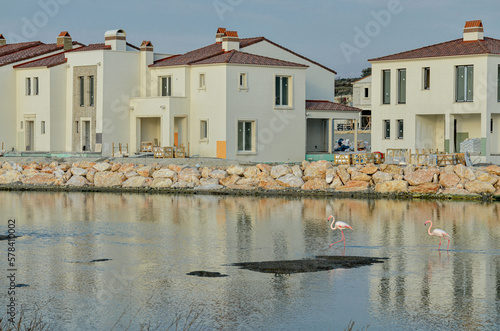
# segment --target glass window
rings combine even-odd
[[[171,76],[167,76],[165,77],[161,77],[161,96],[171,96]]]
[[[398,139],[403,139],[404,137],[404,129],[403,120],[401,119],[399,120],[397,120],[398,135]]]
[[[45,134],[45,121],[41,121],[41,134]]]
[[[84,106],[84,77],[82,76],[79,77],[80,99],[80,106]]]
[[[94,92],[95,94],[94,89],[95,89],[94,76],[89,76],[89,102],[90,106],[94,106],[94,97],[95,99]]]
[[[275,79],[275,105],[278,106],[288,106],[289,104],[289,78],[291,77],[285,76],[276,76]]]
[[[390,70],[383,70],[383,104],[390,104]]]
[[[26,95],[31,95],[31,79],[32,78],[28,77],[26,79]]]
[[[456,102],[469,102],[473,101],[473,66],[456,66]]]
[[[423,89],[427,90],[430,89],[430,69],[429,67],[425,67],[424,69],[423,67]]]
[[[205,82],[205,73],[204,75],[203,73],[199,75],[199,88],[204,88],[206,87]]]
[[[247,74],[245,73],[240,73],[240,77],[239,86],[241,88],[247,88]]]
[[[369,89],[370,88],[366,87],[364,89],[364,97],[367,98],[369,97]]]
[[[239,121],[238,124],[238,151],[245,151],[245,152],[249,151],[253,151],[253,131],[254,122],[252,121]]]
[[[384,120],[383,126],[384,128],[384,139],[390,139],[390,120]]]
[[[401,104],[405,104],[406,102],[406,69],[399,69],[398,72],[398,103]]]
[[[39,79],[38,77],[34,77],[33,80],[33,95],[39,95]]]
[[[206,120],[201,120],[200,123],[200,139],[208,139],[208,121]]]

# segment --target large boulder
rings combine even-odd
[[[111,170],[112,166],[112,165],[106,162],[101,162],[97,163],[92,167],[98,171],[107,171]]]
[[[453,172],[454,173],[448,172],[442,172],[439,179],[439,184],[445,188],[453,188],[457,186],[460,182],[460,177]]]
[[[316,178],[325,179],[326,177],[326,173],[327,169],[331,168],[334,166],[328,161],[324,160],[320,160],[311,163],[307,165],[305,169],[303,174],[304,180],[308,180]]]
[[[1,175],[0,176],[0,184],[14,184],[21,183],[21,176],[22,176],[20,172],[16,170],[6,170],[8,171]]]
[[[261,171],[255,166],[250,166],[244,169],[243,176],[247,178],[256,178]]]
[[[178,175],[178,181],[195,182],[195,183],[199,182],[199,178],[201,178],[201,173],[195,168],[185,168],[181,170]]]
[[[154,178],[152,183],[151,186],[151,187],[156,188],[168,188],[172,186],[173,184],[173,183],[172,179],[164,177],[156,177],[158,178]]]
[[[152,178],[156,179],[157,178],[168,178],[172,179],[176,177],[177,175],[177,173],[167,168],[163,168],[161,169],[156,171],[152,173]]]
[[[88,172],[88,169],[79,167],[72,167],[71,170],[71,174],[75,176],[86,176]]]
[[[372,177],[367,174],[359,171],[355,172],[354,171],[351,175],[351,181],[361,181],[370,182],[371,178]]]
[[[143,166],[136,169],[135,170],[140,176],[145,177],[151,177],[153,173],[154,169],[155,170],[153,166]]]
[[[235,184],[243,177],[238,176],[240,175],[233,174],[233,175],[226,177],[220,179],[219,181],[220,185],[227,186]]]
[[[232,165],[227,168],[226,171],[229,175],[243,175],[245,171],[245,169],[243,166],[239,165]]]
[[[364,173],[368,175],[372,175],[376,173],[379,169],[378,167],[372,164],[367,164],[367,165],[360,169],[360,172]]]
[[[125,179],[125,175],[120,172],[116,172],[107,171],[103,172],[97,172],[94,176],[94,186],[99,187],[121,187]]]
[[[411,192],[414,193],[425,193],[429,194],[431,193],[435,193],[439,190],[440,186],[439,184],[435,183],[424,183],[417,186],[411,186],[407,189]]]
[[[471,169],[467,167],[462,164],[459,164],[454,166],[454,170],[455,172],[460,178],[469,180],[470,181],[474,180],[476,179],[472,169]]]
[[[270,175],[275,179],[276,179],[285,175],[292,172],[291,168],[287,165],[285,164],[281,164],[279,165],[273,166],[271,169]]]
[[[151,178],[149,178],[142,176],[133,176],[135,177],[131,177],[123,182],[122,187],[127,188],[136,188],[149,187],[151,183]]]
[[[383,183],[388,181],[392,181],[393,179],[393,175],[389,173],[381,171],[378,171],[372,175],[372,179],[375,185],[376,184]]]
[[[309,180],[304,183],[301,188],[304,190],[323,190],[328,188],[329,186],[324,179],[316,178]]]
[[[78,187],[82,187],[91,185],[91,184],[87,179],[86,177],[80,176],[72,176],[66,183],[67,186]]]
[[[334,190],[336,191],[345,192],[355,192],[364,191],[368,189],[369,187],[369,182],[363,181],[356,181],[352,180],[347,183],[343,186],[338,187]]]
[[[348,182],[350,181],[350,175],[347,171],[345,167],[346,166],[339,166],[337,170],[337,174],[344,185]]]
[[[410,185],[415,186],[425,183],[431,183],[434,177],[435,172],[431,170],[427,169],[422,169],[411,172],[404,176],[404,178]]]
[[[216,170],[211,171],[208,175],[210,178],[219,179],[219,180],[224,178],[228,176],[228,174],[227,172],[223,170],[218,169]]]
[[[375,187],[375,192],[382,193],[398,193],[407,192],[408,190],[408,182],[401,180],[390,180],[392,181],[387,181],[378,183]]]
[[[275,180],[280,185],[284,187],[300,187],[305,184],[303,180],[301,180],[303,179],[292,174],[287,174]]]
[[[491,174],[493,174],[499,176],[500,176],[500,166],[496,165],[491,165],[487,167],[486,166],[486,171],[487,171]]]
[[[479,193],[477,194],[483,193],[487,193],[494,194],[496,190],[492,184],[490,183],[478,180],[472,180],[474,181],[469,181],[465,183],[465,189],[470,192],[473,193]]]
[[[53,174],[42,173],[38,173],[33,175],[27,176],[21,179],[22,184],[27,185],[55,185],[56,183],[56,179]]]

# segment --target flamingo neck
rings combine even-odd
[[[335,227],[332,225],[335,223],[335,219],[333,219],[330,226],[332,230],[335,230]]]
[[[431,235],[432,235],[431,230],[431,229],[433,225],[432,226],[432,221],[428,222],[430,223],[430,225],[428,229],[428,234]]]

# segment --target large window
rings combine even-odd
[[[390,70],[383,70],[383,97],[383,104],[390,104],[390,83],[391,85],[390,78]]]
[[[385,139],[390,139],[390,120],[384,120],[383,122],[384,138]]]
[[[207,140],[208,138],[208,121],[206,120],[201,120],[200,123],[200,140]]]
[[[89,102],[90,106],[94,106],[95,96],[94,92],[95,88],[94,76],[89,76]]]
[[[425,90],[429,90],[430,88],[430,67],[424,67],[423,70],[423,89]]]
[[[401,119],[399,120],[397,120],[397,138],[400,139],[404,139],[404,127],[403,120]]]
[[[278,106],[288,106],[290,105],[289,98],[290,93],[289,93],[291,77],[287,76],[276,76],[275,79],[275,105]]]
[[[160,95],[163,96],[171,96],[171,76],[167,76],[165,77],[161,77],[161,84],[160,88],[161,92]]]
[[[469,102],[473,101],[473,66],[469,65],[470,66],[456,66],[456,102]]]
[[[253,121],[238,121],[238,152],[249,152],[254,151],[254,134],[255,128],[254,130],[255,122]]]
[[[405,104],[406,102],[406,69],[399,69],[398,72],[398,103],[401,104]]]
[[[84,81],[84,77],[82,76],[79,77],[80,99],[80,106],[84,106],[84,88],[85,90]]]

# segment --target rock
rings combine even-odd
[[[151,186],[151,187],[156,188],[167,188],[172,186],[173,185],[173,181],[169,178],[161,177],[157,177],[159,178],[154,178],[152,183]]]
[[[227,168],[226,171],[229,175],[243,175],[243,174],[245,170],[246,169],[242,166],[238,165],[232,165]]]
[[[202,186],[215,185],[219,185],[219,179],[213,178],[201,178],[199,182],[199,185]]]
[[[371,176],[368,175],[368,174],[358,171],[351,174],[351,181],[363,181],[368,182],[371,180]]]
[[[397,165],[389,164],[383,164],[380,166],[380,170],[391,174],[392,175],[403,175],[403,169]]]
[[[107,171],[111,170],[112,166],[112,165],[106,162],[99,162],[101,163],[97,163],[92,167],[98,171]]]
[[[135,171],[140,175],[138,176],[147,177],[151,177],[153,173],[154,169],[154,167],[150,165],[148,166],[142,166],[135,169]]]
[[[60,169],[56,169],[53,173],[53,174],[55,178],[59,178],[63,179],[63,177],[65,173],[65,172]]]
[[[255,166],[250,166],[245,169],[243,175],[247,178],[256,178],[261,171]]]
[[[268,176],[260,179],[260,181],[258,187],[268,190],[282,189],[285,187],[280,186],[277,182],[276,180],[269,176]]]
[[[375,185],[376,184],[394,180],[392,174],[385,172],[381,171],[378,171],[372,175],[372,179]]]
[[[336,189],[338,187],[343,186],[343,184],[340,178],[340,177],[336,176],[338,177],[335,177],[330,185],[330,188]]]
[[[201,173],[195,168],[184,168],[178,174],[178,180],[181,181],[192,182],[196,183],[199,182],[199,178],[201,178]]]
[[[305,160],[303,161],[302,161],[301,165],[301,169],[304,171],[310,163],[311,162],[309,162]]]
[[[452,188],[456,187],[459,183],[460,182],[460,178],[453,172],[454,173],[447,172],[443,172],[445,173],[441,173],[439,180],[439,184],[445,188]]]
[[[133,176],[135,177],[131,177],[123,182],[122,187],[136,188],[149,187],[150,185],[150,180],[152,179],[142,176]]]
[[[470,192],[473,193],[494,193],[496,190],[491,183],[486,182],[478,180],[472,180],[474,181],[469,181],[465,183],[465,189]]]
[[[35,162],[33,162],[28,165],[27,164],[27,169],[40,170],[42,169],[41,165]]]
[[[304,183],[301,188],[304,190],[323,190],[328,188],[328,185],[324,179],[316,178],[309,180]]]
[[[122,164],[120,163],[113,163],[111,168],[110,171],[115,172],[119,171],[121,168]]]
[[[78,187],[89,186],[91,183],[85,177],[81,176],[72,176],[66,183],[67,186]]]
[[[236,184],[237,181],[241,179],[241,177],[237,175],[234,174],[228,177],[221,178],[219,181],[220,184],[224,186],[228,186],[231,185]]]
[[[6,170],[8,171],[1,175],[0,176],[0,184],[14,184],[21,183],[21,174],[19,171],[13,170]]]
[[[66,183],[72,176],[72,174],[71,170],[69,170],[63,175],[63,179]]]
[[[405,175],[406,175],[410,173],[415,171],[416,169],[417,168],[413,165],[409,164],[402,168],[404,176]]]
[[[334,178],[338,177],[337,174],[337,169],[335,168],[330,168],[326,170],[326,176],[325,181],[329,184],[331,184],[334,179]]]
[[[436,183],[424,183],[417,186],[411,186],[408,188],[410,192],[417,193],[437,193],[440,187],[440,185]]]
[[[431,171],[427,169],[421,169],[410,173],[404,176],[404,178],[410,185],[415,186],[425,183],[431,183],[433,179],[434,173],[434,171]]]
[[[152,176],[154,179],[159,178],[169,178],[173,179],[177,174],[173,171],[167,168],[163,168],[154,172],[153,172]]]
[[[135,171],[131,171],[126,173],[125,174],[125,178],[128,179],[132,177],[141,176]],[[145,176],[144,178],[146,178]]]
[[[400,180],[390,180],[392,181],[387,181],[378,183],[375,187],[375,192],[382,193],[398,193],[407,192],[408,188],[408,184],[406,181]]]
[[[77,176],[86,176],[86,175],[88,172],[88,170],[80,167],[72,167],[70,170],[72,175]]]
[[[446,188],[442,193],[442,194],[449,195],[476,195],[478,194],[474,194],[464,189],[460,188]]]
[[[283,176],[275,180],[280,185],[284,187],[300,187],[304,185],[304,181],[299,177],[295,176],[291,173]]]
[[[168,169],[169,169],[176,172],[177,173],[179,173],[182,169],[186,167],[186,166],[183,165],[183,166],[173,164],[169,164],[171,165],[168,165]]]
[[[60,164],[56,161],[52,161],[49,165],[49,167],[55,170],[58,166]]]
[[[137,165],[130,163],[123,163],[118,170],[120,172],[127,173],[133,171],[137,166]]]
[[[456,173],[454,171],[454,165],[448,165],[446,166],[442,169],[441,174],[444,173],[454,173],[452,174]]]
[[[204,167],[200,169],[199,170],[201,174],[201,178],[208,178],[210,173],[214,170],[207,167]]]
[[[179,181],[175,183],[170,187],[175,188],[194,188],[196,186],[195,182],[190,182],[183,180],[179,180]]]
[[[32,176],[38,174],[39,172],[38,170],[30,168],[28,168],[24,170],[20,173],[23,175],[28,176]]]
[[[270,165],[266,164],[257,164],[256,167],[262,172],[267,174],[268,175],[270,174],[272,167]]]
[[[240,178],[236,183],[236,185],[243,185],[252,186],[256,186],[258,185],[260,181],[258,178],[254,177],[255,178]]]
[[[84,169],[88,169],[93,167],[95,164],[95,162],[87,161],[82,161],[80,162],[79,163],[79,167]]]
[[[496,165],[491,165],[487,167],[486,166],[486,171],[491,174],[493,174],[499,176],[500,176],[500,166]]]
[[[345,192],[355,192],[364,191],[368,189],[369,187],[369,183],[365,181],[357,181],[351,180],[343,186],[338,187],[334,190],[336,191]]]
[[[339,166],[337,170],[337,173],[340,178],[340,179],[344,185],[348,182],[350,181],[350,176],[345,167],[343,166]]]
[[[292,173],[295,176],[301,178],[303,177],[303,170],[302,172],[301,166],[297,165],[295,165],[291,167]]]
[[[279,165],[273,166],[270,173],[271,177],[275,178],[276,179],[285,175],[292,172],[289,166],[285,164],[281,164]]]
[[[372,164],[370,164],[360,169],[360,172],[364,173],[368,175],[372,175],[376,173],[379,169],[378,167]]]
[[[86,178],[90,183],[94,183],[95,172],[96,174],[97,172],[97,170],[93,168],[90,168],[86,176]]]
[[[97,172],[94,176],[94,186],[99,187],[113,187],[122,186],[123,183],[125,179],[125,175],[121,172],[117,172],[106,171],[102,172]]]
[[[39,173],[33,175],[27,176],[21,179],[22,184],[27,185],[55,185],[56,181],[56,179],[53,174]]]
[[[45,167],[39,171],[42,173],[44,173],[53,174],[54,170],[54,169],[49,167]]]
[[[214,170],[209,173],[209,177],[215,179],[219,179],[219,180],[228,176],[228,173],[226,171],[222,170],[218,169],[220,170]]]
[[[478,180],[490,183],[490,184],[494,185],[499,181],[499,177],[496,175],[492,173],[482,173],[477,176],[477,180]]]
[[[475,180],[475,177],[473,171],[469,168],[463,165],[464,164],[459,164],[454,166],[454,171],[460,178],[470,180],[470,181]]]
[[[305,181],[316,178],[325,179],[326,177],[326,172],[328,168],[332,168],[333,166],[329,161],[323,160],[319,160],[321,161],[316,161],[311,163],[305,168],[303,177]]]

